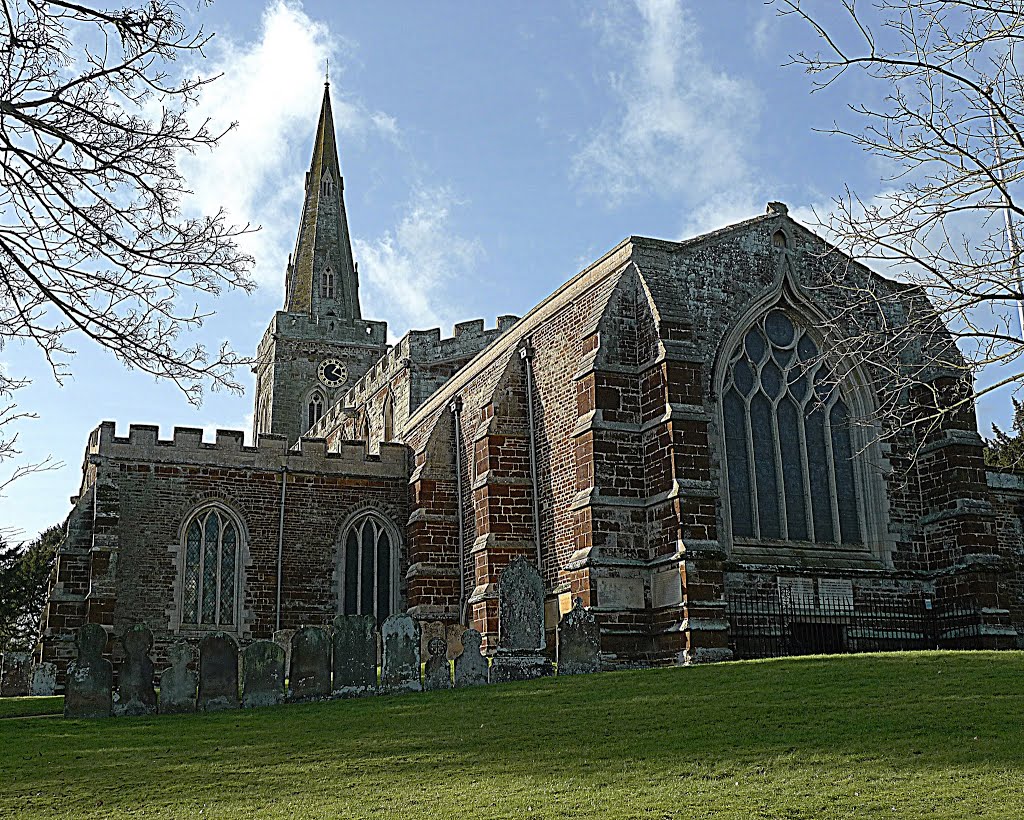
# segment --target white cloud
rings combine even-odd
[[[679,196],[684,203],[699,203],[708,213],[698,221],[714,218],[714,211],[729,213],[748,204],[755,192],[746,155],[757,125],[757,93],[751,84],[712,67],[703,55],[697,26],[692,14],[677,0],[635,0],[640,19],[638,40],[630,38],[638,28],[635,20],[623,20],[618,7],[607,10],[595,21],[602,27],[605,44],[625,56],[624,68],[609,79],[621,115],[604,122],[573,160],[573,174],[584,188],[606,197],[613,205],[640,192]]]
[[[406,212],[396,228],[371,241],[353,238],[354,251],[359,264],[363,313],[368,316],[387,316],[392,337],[400,337],[409,328],[422,329],[440,326],[446,330],[456,314],[457,306],[445,302],[445,284],[467,273],[483,253],[479,242],[455,235],[451,225],[451,208],[460,204],[449,189],[443,188],[421,189],[415,192]]]

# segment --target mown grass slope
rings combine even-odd
[[[1024,654],[978,652],[821,657],[617,673],[457,691],[203,715],[86,722],[32,716],[0,719],[0,817],[187,817],[442,818],[565,817],[608,818],[1015,818],[1024,816]]]

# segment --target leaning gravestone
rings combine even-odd
[[[341,615],[334,618],[333,631],[333,692],[335,696],[347,697],[374,692],[377,688],[377,648],[375,622],[372,615]]]
[[[160,714],[175,714],[196,712],[198,677],[194,671],[188,668],[194,657],[193,649],[185,641],[178,641],[170,647],[167,654],[170,665],[160,676],[159,710]]]
[[[234,638],[223,632],[215,632],[203,638],[200,645],[199,680],[198,688],[197,707],[199,711],[214,711],[239,708],[238,669],[238,648]]]
[[[455,687],[461,687],[488,684],[488,665],[487,658],[481,653],[481,634],[476,630],[471,628],[464,631],[461,641],[463,645],[463,652],[455,659],[454,682]]]
[[[500,682],[535,679],[553,674],[551,662],[542,655],[545,646],[544,625],[544,585],[538,569],[521,555],[513,560],[500,575],[498,587],[499,611],[499,645],[491,667],[491,682]]]
[[[331,693],[331,640],[326,631],[318,627],[301,627],[292,637],[288,677],[289,681],[289,699],[298,701],[320,699],[329,697]]]
[[[43,662],[35,665],[33,670],[32,685],[32,694],[35,696],[52,696],[56,693],[57,673],[57,669],[56,664],[49,662]]]
[[[420,691],[422,687],[420,677],[420,625],[409,615],[401,613],[389,616],[384,622],[381,630],[382,646],[382,658],[381,689],[386,692]]]
[[[7,697],[19,697],[31,694],[32,682],[32,657],[30,653],[9,651],[0,656],[0,696]]]
[[[582,606],[582,599],[576,598],[572,609],[561,618],[557,632],[557,648],[558,676],[601,672],[600,639],[600,630],[593,614]]]
[[[285,650],[275,641],[259,640],[247,646],[243,652],[242,707],[251,708],[276,705],[282,702],[285,696]]]
[[[447,656],[447,642],[444,638],[436,637],[429,642],[428,650],[430,655],[425,665],[424,684],[426,690],[452,689],[452,682],[450,665]]]
[[[113,698],[113,712],[115,716],[139,716],[152,714],[157,711],[157,703],[154,685],[154,666],[149,654],[153,644],[152,633],[145,625],[137,624],[131,628],[122,641],[125,652],[125,657],[121,665],[118,686]]]
[[[64,716],[71,718],[93,718],[110,717],[112,710],[112,664],[101,656],[107,642],[107,633],[100,624],[90,623],[80,627],[76,636],[78,657],[68,665],[65,685]]]

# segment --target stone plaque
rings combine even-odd
[[[593,614],[583,607],[581,599],[577,598],[571,611],[564,616],[559,623],[557,635],[557,649],[558,675],[588,674],[601,671],[600,641],[600,631]]]
[[[377,691],[377,647],[375,623],[372,615],[336,616],[333,625],[333,695],[347,697]]]
[[[655,572],[652,577],[652,596],[654,608],[668,607],[681,605],[683,600],[680,571],[677,565],[666,569]]]
[[[203,638],[200,644],[199,678],[197,706],[200,711],[213,711],[239,708],[239,694],[238,647],[233,637],[223,632],[215,632]]]
[[[64,707],[64,716],[71,718],[94,718],[109,717],[112,712],[112,665],[102,655],[107,642],[107,633],[100,624],[90,623],[80,628],[76,636],[78,657],[69,664],[66,677]]]
[[[0,658],[0,696],[7,697],[19,697],[31,694],[32,688],[32,657],[30,653],[22,652],[7,651]]]
[[[384,622],[381,630],[382,652],[381,689],[387,692],[420,691],[422,687],[420,677],[420,628],[415,619],[404,613],[390,615]]]
[[[830,609],[852,610],[854,605],[853,588],[852,579],[835,579],[819,578],[818,583],[818,592],[823,608]]]
[[[149,654],[153,644],[152,632],[145,625],[135,624],[122,639],[125,655],[120,670],[118,687],[113,700],[113,712],[115,716],[140,716],[152,714],[157,711],[157,702],[154,684],[154,666]]]
[[[190,645],[182,640],[172,645],[167,652],[170,666],[162,672],[160,677],[159,710],[160,714],[170,714],[195,712],[198,682],[198,676],[188,665],[194,661],[194,654]]]
[[[247,646],[243,652],[242,702],[243,708],[253,708],[276,705],[282,702],[285,696],[285,651],[276,641],[258,640]]]
[[[462,653],[455,659],[454,680],[455,687],[461,687],[488,684],[488,665],[487,658],[481,653],[481,634],[476,630],[471,628],[464,631],[461,640],[463,647]]]
[[[596,582],[597,600],[599,606],[603,609],[614,609],[625,610],[645,608],[644,587],[642,578],[597,578]]]
[[[35,696],[52,696],[56,693],[57,673],[57,668],[55,664],[50,662],[44,662],[36,665],[33,670],[32,687],[32,694]]]
[[[447,642],[444,638],[436,637],[429,642],[429,657],[425,664],[424,677],[424,688],[430,690],[451,689],[452,685],[451,669],[447,656]]]
[[[505,652],[536,651],[545,648],[544,618],[544,585],[538,569],[523,556],[514,559],[500,575],[498,587],[499,611],[499,645]]]
[[[815,598],[814,578],[794,577],[785,577],[779,576],[777,580],[780,598],[791,603],[813,607]]]
[[[288,678],[289,684],[289,698],[293,700],[310,700],[326,698],[331,695],[331,640],[325,629],[317,627],[302,627],[292,636]]]

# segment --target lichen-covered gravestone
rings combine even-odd
[[[90,623],[81,627],[75,637],[79,656],[68,665],[65,688],[64,715],[70,718],[93,718],[110,717],[112,710],[112,664],[101,656],[107,642],[107,633],[100,624]]]
[[[291,640],[290,662],[288,675],[289,689],[289,699],[297,701],[320,699],[329,697],[331,693],[331,639],[323,628],[306,626],[296,631]]]
[[[243,652],[243,679],[242,704],[244,708],[251,708],[276,705],[282,702],[285,696],[285,650],[275,641],[259,640],[247,646]]]
[[[195,713],[198,682],[198,675],[188,667],[194,658],[193,650],[185,641],[178,641],[170,647],[167,654],[170,665],[160,676],[159,712],[163,714]]]
[[[49,662],[43,662],[35,665],[32,678],[32,694],[36,696],[52,696],[56,693],[57,673],[57,669],[56,664]]]
[[[125,652],[125,657],[121,665],[118,686],[113,698],[113,712],[115,716],[139,716],[153,714],[157,709],[156,693],[154,686],[154,666],[149,654],[153,644],[152,633],[145,625],[137,624],[131,628],[122,640]]]
[[[553,674],[552,664],[542,654],[545,646],[544,623],[544,584],[539,572],[531,562],[521,556],[513,560],[500,575],[498,587],[499,611],[499,646],[492,663],[490,678],[492,682],[501,682],[539,678]]]
[[[197,706],[200,711],[214,711],[239,708],[238,667],[238,648],[234,638],[223,632],[214,632],[204,638],[200,644],[199,678]]]
[[[447,642],[444,638],[434,637],[429,643],[428,649],[430,656],[425,664],[424,685],[427,690],[452,689],[452,682],[450,665],[447,656]]]
[[[461,641],[463,645],[463,651],[455,660],[454,681],[455,687],[461,687],[488,684],[488,665],[487,658],[481,653],[481,634],[476,630],[471,628],[464,631]]]
[[[420,691],[422,687],[420,676],[420,628],[415,619],[404,613],[390,615],[384,622],[381,629],[382,653],[381,689],[386,692]]]
[[[576,598],[571,610],[562,617],[559,623],[557,633],[557,647],[558,675],[590,674],[601,671],[600,643],[600,630],[593,614],[582,606],[582,599]]]
[[[374,692],[377,688],[377,648],[375,622],[372,615],[344,615],[335,617],[333,625],[333,692],[335,696],[348,697]]]
[[[7,697],[19,697],[31,694],[32,680],[32,657],[30,653],[9,651],[0,656],[0,696]]]

